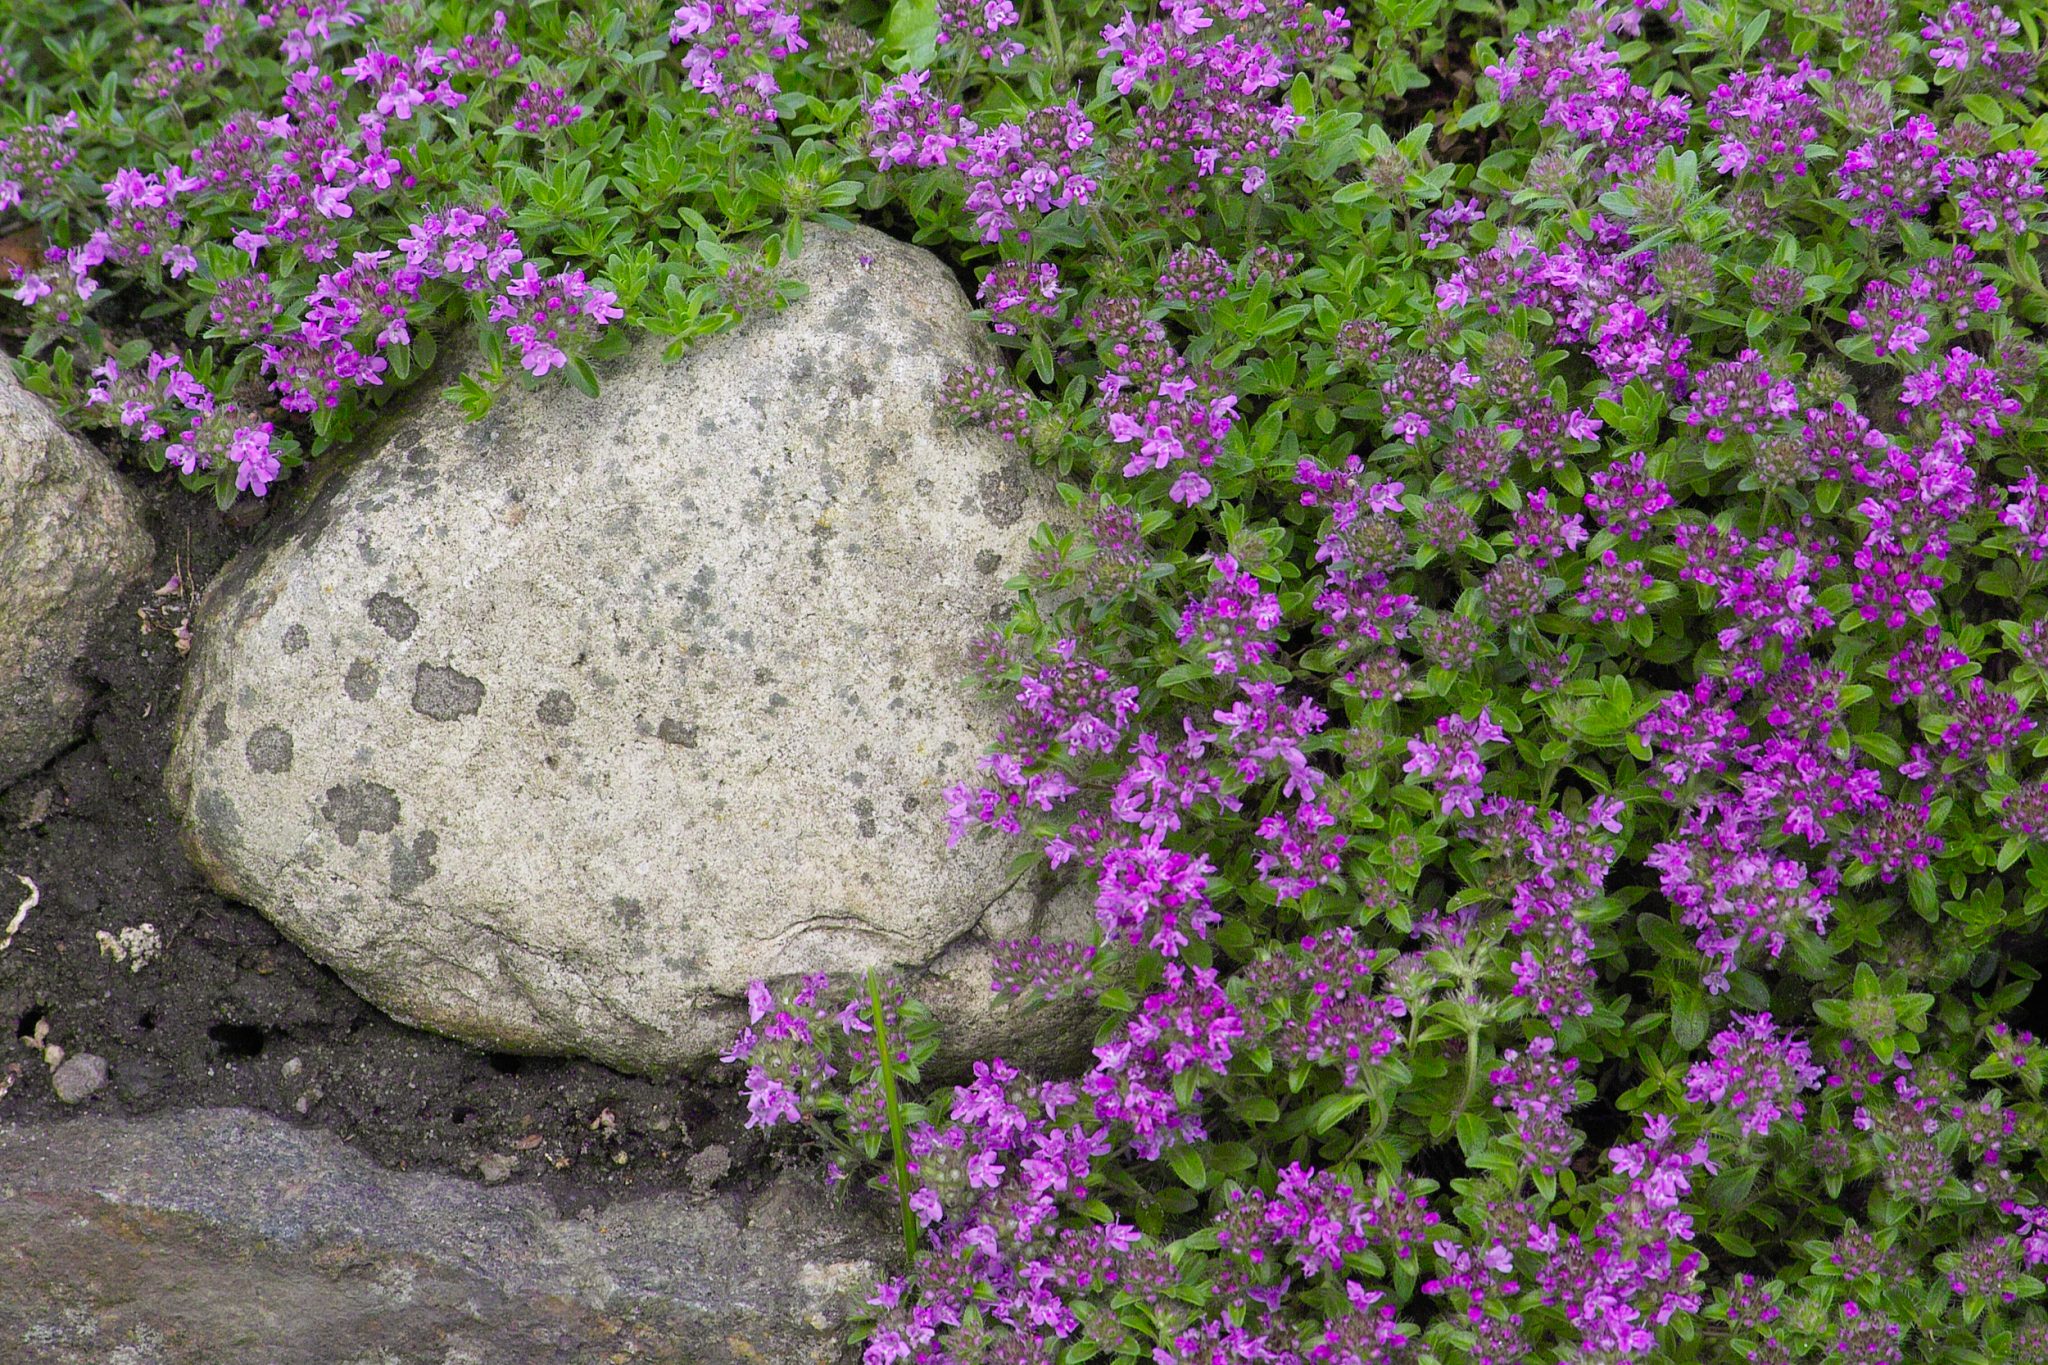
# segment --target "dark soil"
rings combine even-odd
[[[100,696],[80,742],[0,795],[0,931],[33,883],[41,895],[0,962],[0,1121],[43,1119],[74,1112],[59,1102],[33,1037],[109,1062],[109,1085],[87,1105],[132,1114],[195,1106],[245,1106],[332,1129],[389,1167],[431,1166],[475,1173],[482,1157],[516,1157],[512,1180],[544,1180],[565,1204],[685,1183],[684,1162],[711,1145],[725,1145],[736,1180],[783,1155],[740,1126],[730,1085],[716,1080],[648,1081],[585,1062],[492,1054],[396,1024],[362,1001],[249,907],[218,897],[185,858],[161,787],[183,662],[176,632],[207,582],[249,539],[264,506],[244,503],[223,516],[209,500],[145,475],[138,482],[160,556],[152,577],[104,621],[80,668]],[[163,947],[139,972],[106,954],[97,935],[153,923]],[[716,1153],[698,1166],[700,1179],[727,1167]],[[175,573],[181,588],[157,595]]]

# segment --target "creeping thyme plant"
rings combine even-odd
[[[2048,1363],[2048,1130],[2042,1045],[2025,1029],[2048,906],[2048,430],[2042,422],[2048,139],[2040,3],[1374,0],[1339,9],[1293,0],[997,0],[532,4],[24,0],[1,35],[0,210],[28,382],[156,467],[231,501],[346,437],[457,335],[478,338],[451,396],[480,413],[505,383],[598,382],[592,363],[647,330],[681,345],[792,295],[777,273],[806,224],[866,220],[935,248],[970,277],[1003,361],[952,375],[934,403],[1032,454],[1061,484],[1072,518],[1044,529],[1012,623],[973,644],[973,669],[1010,715],[979,782],[950,793],[954,838],[997,838],[1064,871],[1096,910],[1091,941],[1001,944],[998,985],[1020,1003],[1084,996],[1097,1028],[1069,1070],[1033,1076],[996,1057],[936,1084],[928,1020],[877,982],[764,983],[732,1053],[756,1125],[804,1124],[905,1210],[906,1258],[861,1329],[866,1362]]]

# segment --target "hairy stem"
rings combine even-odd
[[[1475,1095],[1478,1081],[1479,1031],[1477,1026],[1468,1027],[1465,1035],[1466,1047],[1464,1084],[1459,1100],[1449,1116],[1450,1121],[1454,1123],[1466,1111]]]

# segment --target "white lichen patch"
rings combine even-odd
[[[117,965],[126,962],[132,974],[140,972],[158,956],[162,949],[162,940],[157,928],[152,922],[144,922],[139,925],[124,927],[114,934],[100,929],[95,935],[101,954],[112,958]]]

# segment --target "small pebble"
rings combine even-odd
[[[729,1149],[722,1144],[712,1144],[692,1155],[685,1163],[685,1172],[692,1185],[700,1191],[707,1190],[728,1174],[732,1164]]]
[[[501,1154],[490,1154],[480,1158],[476,1165],[485,1185],[495,1185],[508,1179],[517,1165],[517,1158],[509,1155]]]
[[[60,1101],[68,1105],[83,1103],[105,1086],[109,1076],[109,1066],[103,1058],[92,1054],[79,1054],[67,1058],[57,1067],[52,1076],[53,1087]]]

